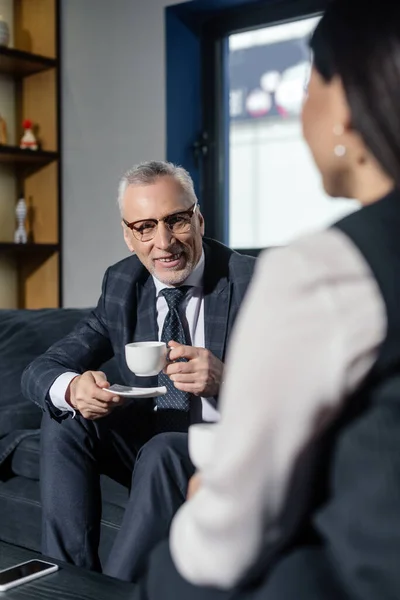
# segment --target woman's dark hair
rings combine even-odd
[[[352,115],[352,125],[363,138],[368,147],[386,173],[396,181],[396,185],[400,188],[400,4],[399,0],[332,0],[313,34],[310,44],[314,55],[314,66],[326,82],[330,82],[335,75],[339,76],[343,84]]]

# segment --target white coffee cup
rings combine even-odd
[[[201,470],[205,468],[213,460],[214,454],[214,446],[217,430],[219,426],[217,423],[200,423],[191,425],[188,430],[188,446],[190,458],[196,469]]]
[[[134,342],[125,345],[125,356],[128,367],[136,376],[152,376],[156,375],[165,367],[167,360],[167,350],[165,342],[152,341],[147,342]]]

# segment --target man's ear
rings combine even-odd
[[[128,248],[131,253],[135,253],[135,251],[132,244],[131,234],[127,227],[126,227],[124,223],[122,223],[122,225],[124,240]]]
[[[201,236],[204,237],[205,233],[205,223],[204,218],[201,212],[199,211],[198,215],[200,227]]]

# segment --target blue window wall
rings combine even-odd
[[[201,37],[202,25],[214,17],[221,17],[225,11],[247,6],[266,5],[265,0],[258,2],[251,0],[194,0],[166,8],[166,63],[167,141],[166,158],[183,166],[192,174],[197,192],[200,196],[199,166],[196,162],[193,151],[193,144],[202,130],[202,58]]]

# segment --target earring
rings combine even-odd
[[[334,154],[338,157],[344,157],[347,151],[346,147],[342,144],[339,144],[335,146],[334,150]],[[336,124],[333,129],[333,131],[334,135],[339,136],[343,135],[344,131],[344,127],[340,124]]]
[[[334,147],[334,154],[338,157],[344,157],[347,151],[346,147],[344,145],[340,144]]]
[[[333,133],[337,136],[339,136],[343,135],[344,131],[344,129],[343,125],[339,124],[336,124],[333,129]]]

